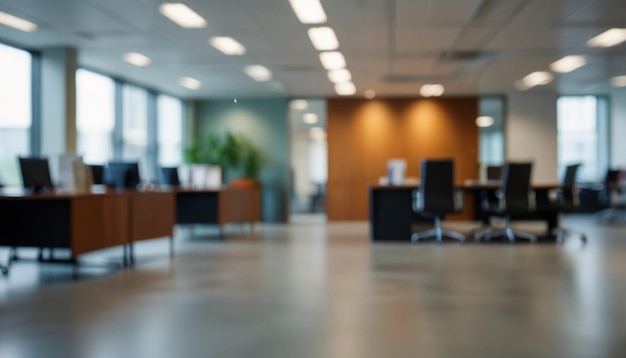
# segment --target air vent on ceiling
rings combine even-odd
[[[425,83],[437,83],[443,81],[443,77],[441,76],[426,75],[412,74],[386,74],[381,77],[381,81],[391,83],[414,83],[418,82]]]
[[[483,57],[483,52],[479,51],[456,51],[452,50],[443,52],[440,56],[440,60],[447,61],[472,61],[477,60]]]

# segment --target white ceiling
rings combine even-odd
[[[585,44],[588,39],[612,27],[626,28],[626,0],[322,0],[330,24],[335,30],[360,96],[368,89],[374,89],[378,96],[415,96],[422,84],[436,82],[444,84],[447,95],[498,94],[514,91],[513,83],[533,71],[548,70],[550,63],[566,55],[576,54],[587,55],[589,64],[569,74],[556,75],[556,82],[530,91],[556,90],[562,93],[602,93],[609,90],[608,79],[616,75],[626,75],[626,44],[607,49],[590,49]],[[0,41],[35,50],[52,46],[78,47],[80,65],[97,71],[186,98],[272,97],[276,96],[305,97],[335,96],[334,90],[307,35],[308,26],[299,23],[287,0],[184,0],[187,4],[208,20],[209,26],[204,29],[185,30],[159,14],[157,0],[0,0],[0,10],[28,19],[40,25],[37,33],[25,33],[0,25]],[[209,46],[208,37],[217,35],[233,36],[248,49],[244,56],[226,56]],[[274,73],[275,82],[258,84],[241,70],[248,64],[262,64]],[[152,57],[152,65],[141,68],[122,62],[122,54],[133,51]],[[446,60],[441,57],[445,51],[480,51],[480,56],[470,60]],[[180,76],[192,76],[203,82],[201,90],[193,91],[178,86],[177,81]]]

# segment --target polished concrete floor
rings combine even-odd
[[[284,225],[230,228],[224,240],[217,239],[211,231],[181,229],[177,233],[175,259],[169,260],[166,240],[156,240],[138,245],[139,262],[136,268],[118,271],[88,268],[81,269],[82,279],[73,283],[68,267],[17,262],[8,278],[0,278],[0,358],[42,357],[253,357],[257,358],[472,357],[626,357],[626,227],[594,225],[587,216],[566,217],[566,225],[589,233],[587,246],[574,239],[563,244],[370,244],[367,223],[300,224]],[[116,249],[85,257],[86,262],[117,258],[121,251]],[[0,260],[4,261],[7,252],[0,251]]]

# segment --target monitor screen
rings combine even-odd
[[[92,171],[93,183],[97,185],[105,184],[104,183],[104,165],[87,165],[91,170]]]
[[[126,188],[131,189],[135,189],[140,182],[140,178],[138,164],[137,162],[109,162],[104,171],[104,183],[108,186],[114,187],[118,189],[122,189]]]
[[[180,186],[180,182],[178,174],[178,170],[177,167],[161,167],[161,178],[160,183],[161,185],[176,186]]]
[[[34,192],[45,192],[52,189],[53,187],[47,158],[26,158],[20,157],[19,161],[22,179],[24,188],[30,189]]]

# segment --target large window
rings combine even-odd
[[[123,115],[122,138],[123,147],[122,156],[124,160],[131,161],[138,161],[139,163],[142,179],[149,177],[151,172],[148,161],[148,95],[146,90],[141,88],[129,85],[124,85],[123,90]]]
[[[158,162],[160,166],[176,166],[181,164],[182,160],[182,145],[183,113],[182,102],[176,98],[164,95],[158,96],[158,126],[157,130],[158,136]]]
[[[115,87],[113,79],[80,68],[76,73],[77,96],[77,144],[78,152],[86,163],[104,163],[113,158],[113,132],[115,121]]]
[[[608,122],[607,105],[603,98],[594,96],[567,96],[559,98],[557,106],[558,114],[558,171],[561,178],[565,167],[569,164],[582,163],[578,176],[578,181],[596,181],[601,179],[606,171],[608,152],[607,138],[608,132],[606,128]]]
[[[20,173],[16,158],[20,155],[28,155],[30,151],[30,133],[32,117],[31,108],[31,56],[28,52],[0,44],[0,170],[0,184],[8,186],[21,186]]]

